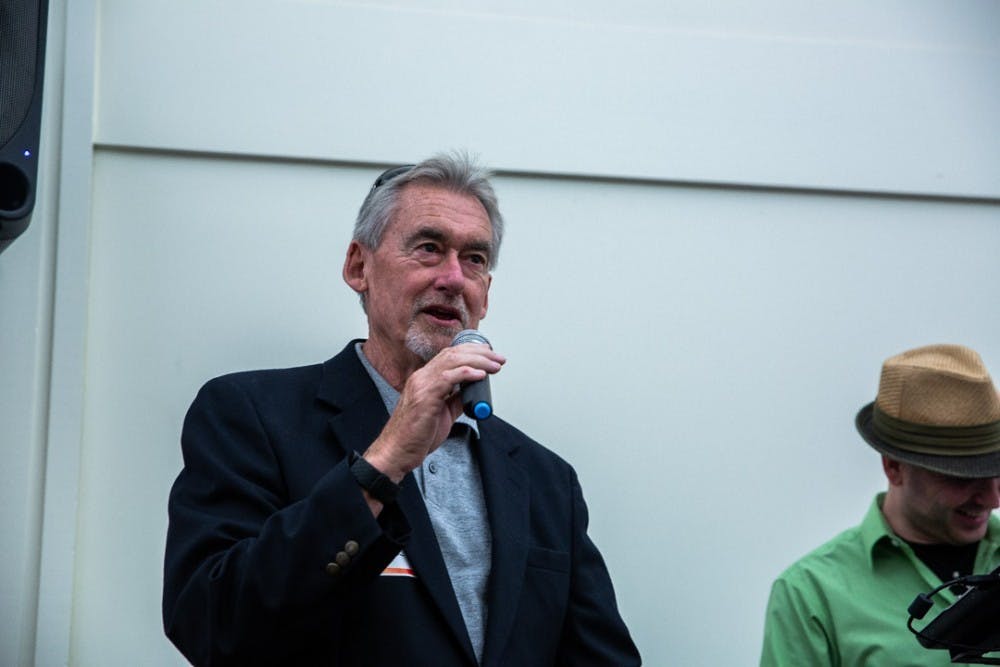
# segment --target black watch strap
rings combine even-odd
[[[374,498],[384,504],[390,504],[396,501],[400,486],[393,482],[386,476],[355,451],[351,451],[349,458],[350,471],[360,486],[367,491]]]

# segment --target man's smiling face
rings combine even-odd
[[[898,489],[900,499],[899,526],[893,524],[893,528],[904,539],[919,543],[964,545],[976,542],[983,538],[986,532],[990,514],[1000,503],[1000,478],[969,479],[950,476],[903,463],[895,463],[899,466]]]

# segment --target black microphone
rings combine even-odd
[[[482,420],[488,418],[493,414],[491,394],[489,380],[488,374],[483,380],[462,384],[460,390],[464,413],[471,418]],[[458,332],[452,342],[452,346],[468,343],[474,343],[485,344],[491,347],[489,341],[479,331],[472,329],[468,329]]]

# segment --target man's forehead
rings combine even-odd
[[[456,236],[469,237],[481,236],[488,244],[492,237],[492,226],[485,208],[477,198],[471,195],[454,192],[448,189],[419,183],[411,183],[404,187],[388,229],[407,238],[419,236],[447,240]]]
[[[468,193],[457,192],[446,187],[428,183],[414,182],[405,185],[401,188],[397,208],[397,212],[409,210],[417,214],[452,216],[472,216],[482,218],[488,225],[489,217],[481,201],[473,195]]]

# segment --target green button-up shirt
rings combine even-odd
[[[914,553],[908,544],[893,533],[880,510],[884,494],[878,494],[860,525],[844,532],[792,565],[773,584],[767,609],[761,667],[884,666],[892,667],[950,665],[948,650],[925,649],[907,628],[908,607],[917,595],[940,585],[941,581]],[[977,551],[974,573],[988,573],[1000,564],[1000,518],[993,514],[989,519],[988,530]],[[934,596],[935,605],[918,627],[922,627],[957,598],[946,589]]]

